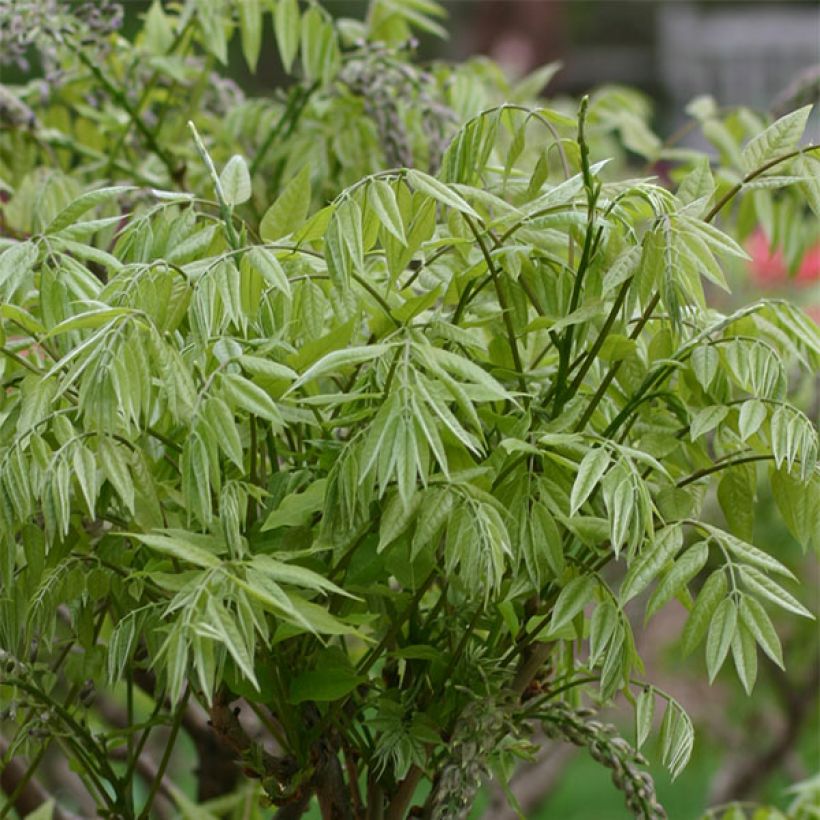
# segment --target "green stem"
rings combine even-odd
[[[518,374],[519,387],[523,393],[527,392],[526,384],[523,367],[516,339],[515,330],[510,313],[510,308],[503,290],[498,271],[493,261],[486,244],[471,218],[464,213],[463,216],[480,248],[493,282],[497,298],[502,311],[502,315],[515,368]]]
[[[110,81],[99,67],[83,49],[75,46],[69,45],[71,49],[84,65],[89,69],[96,79],[108,92],[119,106],[128,114],[136,128],[142,136],[147,148],[153,152],[162,162],[168,172],[170,179],[178,183],[180,179],[180,170],[176,165],[172,156],[161,147],[151,131],[128,100],[125,94]]]
[[[627,295],[632,281],[630,276],[623,284],[617,295],[614,303],[593,345],[590,349],[569,389],[570,393],[574,395],[578,390],[583,380],[599,353],[601,348],[606,340],[618,314],[622,307]]]
[[[285,110],[275,124],[256,153],[249,170],[251,177],[255,176],[274,142],[287,123],[288,127],[283,136],[287,138],[293,131],[310,98],[319,85],[317,80],[307,88],[296,86],[291,90]]]
[[[740,458],[730,461],[714,464],[709,467],[698,470],[694,472],[685,478],[678,481],[676,485],[679,488],[683,487],[711,474],[736,466],[748,463],[753,463],[761,461],[769,461],[774,459],[774,456],[770,454],[759,454]]]
[[[740,192],[743,186],[777,165],[804,153],[820,150],[820,146],[816,145],[810,145],[803,148],[797,149],[775,158],[750,172],[744,176],[742,180],[727,191],[724,195],[712,208],[702,220],[708,223]]]
[[[585,96],[581,101],[578,122],[578,141],[584,185],[587,197],[587,223],[582,254],[575,277],[568,311],[571,315],[577,308],[580,302],[584,279],[591,260],[595,253],[601,237],[601,230],[596,230],[596,204],[600,188],[593,183],[589,160],[589,148],[585,138],[585,124],[589,101],[589,97]],[[566,384],[574,337],[575,325],[570,325],[566,330],[559,351],[559,360],[554,401],[553,419],[558,416],[569,397]]]
[[[148,820],[151,808],[161,785],[173,751],[175,746],[175,741],[181,727],[187,704],[191,694],[191,688],[188,686],[178,705],[172,726],[156,776],[152,784],[144,806],[138,820]]]
[[[603,398],[621,366],[623,360],[618,360],[612,364],[602,380],[597,391],[593,396],[584,413],[575,428],[576,432],[581,430],[587,425],[599,403]],[[657,291],[650,301],[640,319],[633,329],[630,338],[634,340],[639,337],[660,299],[660,295]]]

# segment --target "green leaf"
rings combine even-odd
[[[603,361],[611,362],[626,359],[633,355],[636,352],[637,344],[635,340],[622,335],[613,333],[606,338],[599,351],[599,358]]]
[[[276,582],[325,593],[332,593],[351,598],[356,598],[318,573],[296,564],[279,561],[268,555],[255,555],[249,565],[252,571],[263,573],[268,576]]]
[[[306,383],[321,376],[338,371],[343,368],[362,364],[385,355],[392,347],[387,344],[374,344],[360,347],[353,346],[343,350],[336,350],[332,351],[308,368],[287,391],[289,393],[297,389]]]
[[[561,591],[555,603],[550,624],[550,633],[556,632],[575,617],[593,597],[598,584],[597,579],[591,575],[584,575],[575,578],[568,582]]]
[[[753,597],[746,595],[742,595],[740,600],[739,613],[741,621],[753,636],[755,640],[770,659],[782,669],[784,668],[781,645],[779,638],[772,622],[762,605]]]
[[[744,442],[757,432],[767,415],[766,407],[763,402],[756,399],[751,399],[744,402],[740,408],[739,415],[738,428],[741,440]]]
[[[690,365],[696,378],[704,390],[708,390],[712,383],[717,373],[720,362],[719,354],[712,345],[704,345],[694,349],[690,358]]]
[[[684,177],[677,191],[678,198],[687,205],[701,199],[708,200],[713,194],[715,187],[714,179],[711,170],[710,161],[707,156],[702,156],[696,161],[692,170]]]
[[[580,463],[572,489],[570,500],[570,516],[574,515],[589,497],[600,482],[610,464],[611,458],[609,451],[603,447],[598,447],[588,451]]]
[[[751,694],[757,674],[757,653],[755,640],[752,634],[743,622],[738,623],[731,642],[731,646],[734,663],[740,680],[747,694]]]
[[[290,73],[292,64],[298,51],[300,27],[300,16],[298,0],[277,0],[273,18],[274,30],[277,46],[282,64],[286,73]]]
[[[289,494],[283,498],[278,507],[271,512],[262,525],[262,532],[280,527],[297,527],[308,523],[313,515],[322,509],[324,502],[327,479],[322,478],[313,482],[302,492]]]
[[[752,540],[755,515],[756,475],[755,464],[748,463],[733,466],[722,471],[717,490],[717,498],[730,529],[739,537],[748,540]]]
[[[803,134],[807,121],[812,109],[812,105],[807,105],[785,115],[776,121],[762,132],[750,140],[741,152],[741,159],[744,169],[748,172],[754,171],[771,160],[796,148]]]
[[[318,669],[302,672],[292,680],[289,691],[288,702],[295,705],[309,701],[322,702],[328,702],[340,700],[351,692],[360,684],[366,681],[366,678],[357,675],[354,669],[341,665],[330,666],[324,663]]]
[[[212,396],[207,400],[204,410],[204,415],[215,435],[217,443],[226,455],[240,470],[244,469],[242,444],[234,415],[225,402],[218,397]]]
[[[287,276],[275,254],[267,248],[256,246],[243,256],[241,265],[248,264],[261,275],[268,285],[283,293],[290,299],[291,293],[290,283]]]
[[[772,493],[778,509],[788,529],[801,545],[805,548],[820,537],[820,482],[815,478],[807,484],[794,477],[785,469],[778,470],[773,468],[769,472]]]
[[[792,595],[775,582],[768,576],[753,566],[740,565],[740,577],[749,591],[764,597],[783,609],[813,620],[814,616]]]
[[[166,530],[165,533],[142,533],[124,532],[119,535],[134,539],[163,554],[195,565],[206,569],[219,567],[222,563],[215,551],[220,548],[220,542],[212,537],[199,535],[182,530]]]
[[[220,176],[220,182],[224,199],[227,205],[231,207],[244,203],[251,197],[251,182],[248,167],[245,160],[241,155],[235,154],[229,159]]]
[[[565,566],[563,550],[563,544],[560,532],[552,515],[544,504],[536,501],[532,508],[532,530],[538,550],[544,554],[547,563],[555,578],[561,578]]]
[[[108,437],[102,435],[99,440],[97,453],[105,476],[114,488],[122,501],[132,514],[134,511],[134,487],[128,465],[128,461],[120,446],[116,444]]]
[[[276,380],[283,380],[292,381],[298,379],[298,374],[288,366],[271,360],[271,359],[250,355],[244,355],[238,358],[244,369],[254,375],[261,376]]]
[[[673,565],[671,570],[666,574],[651,596],[646,608],[646,619],[650,618],[674,596],[685,589],[687,585],[705,565],[708,558],[708,545],[706,541],[701,541],[686,550]]]
[[[81,216],[91,209],[105,202],[118,197],[127,192],[135,190],[133,186],[111,186],[87,192],[81,195],[61,211],[57,215],[47,226],[44,232],[48,235],[55,234],[77,222]]]
[[[406,179],[415,189],[424,193],[440,203],[464,214],[480,220],[479,214],[457,193],[450,187],[437,179],[417,169],[411,169],[406,172]]]
[[[710,683],[714,680],[717,673],[723,664],[730,648],[737,627],[737,609],[733,598],[729,597],[722,600],[717,607],[707,632],[706,655],[707,670]]]
[[[454,505],[453,495],[449,490],[431,487],[423,493],[417,523],[412,542],[410,557],[412,562],[425,546],[429,546],[442,529],[449,517]]]
[[[31,270],[38,258],[39,252],[37,245],[32,242],[21,242],[13,244],[0,254],[0,294],[6,294],[10,296],[22,282]],[[13,306],[2,306],[8,308]]]
[[[598,604],[590,620],[589,637],[589,664],[593,667],[597,665],[607,648],[619,624],[620,614],[611,598],[607,597],[604,601]]]
[[[728,586],[725,569],[721,568],[712,573],[704,584],[699,594],[682,633],[682,651],[685,656],[691,653],[703,639],[719,603],[724,600]]]
[[[620,601],[624,604],[645,589],[648,585],[658,574],[668,561],[672,560],[680,548],[683,542],[681,527],[677,524],[672,524],[657,533],[651,544],[647,546],[630,567],[621,586],[619,594]]]
[[[237,5],[240,33],[243,55],[250,71],[255,72],[261,50],[263,17],[261,4],[260,0],[242,0]]]
[[[261,238],[267,242],[272,242],[293,233],[304,224],[309,210],[311,199],[311,187],[310,183],[311,169],[309,164],[305,164],[301,169],[287,184],[273,203],[264,214],[260,223],[259,230]]]
[[[197,18],[202,30],[201,43],[207,51],[215,56],[218,61],[224,65],[227,63],[227,40],[225,27],[224,0],[194,0],[197,10]]]
[[[251,414],[268,420],[278,426],[284,423],[280,412],[272,398],[261,388],[249,380],[237,374],[231,373],[222,373],[221,380],[223,392],[232,404],[245,410]]]
[[[367,187],[368,204],[375,212],[384,228],[390,233],[403,245],[407,245],[403,223],[394,192],[390,184],[384,180],[376,179]]]
[[[414,352],[424,363],[437,365],[453,375],[464,381],[472,382],[484,389],[486,395],[480,400],[489,401],[514,401],[513,396],[493,377],[485,370],[473,361],[450,351],[428,345],[414,347]]]
[[[640,749],[650,733],[653,723],[655,707],[655,692],[649,687],[645,687],[641,692],[636,700],[635,712],[636,730],[636,749]]]
[[[379,532],[379,543],[377,549],[377,553],[381,552],[403,533],[405,532],[418,514],[422,498],[420,493],[414,493],[407,503],[400,493],[392,496],[385,507],[381,517]]]
[[[254,669],[253,650],[247,646],[232,614],[221,604],[213,598],[209,598],[206,608],[207,619],[206,623],[218,633],[222,642],[239,668],[251,684],[258,690],[260,689]]]
[[[769,573],[775,573],[791,579],[795,578],[794,574],[784,565],[772,556],[752,545],[716,527],[701,522],[700,526],[712,535],[730,552],[741,561],[755,566]]]
[[[80,445],[73,448],[72,459],[72,464],[90,515],[94,517],[95,502],[97,493],[96,474],[96,465],[93,454],[85,447]]]
[[[5,318],[15,323],[28,333],[32,335],[46,334],[46,328],[26,310],[18,306],[10,304],[0,304],[0,317]]]
[[[45,338],[50,338],[60,334],[82,329],[96,329],[127,315],[133,315],[133,309],[122,307],[104,307],[78,314],[59,323],[53,327]]]
[[[693,442],[700,437],[716,428],[729,412],[729,408],[725,406],[715,405],[706,407],[694,414],[690,423],[690,438]]]

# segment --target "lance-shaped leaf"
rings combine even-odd
[[[406,245],[406,238],[401,214],[391,184],[381,179],[376,179],[367,188],[368,205],[373,209],[384,228],[398,240],[402,245]]]
[[[268,420],[280,426],[283,422],[281,414],[274,401],[263,389],[244,377],[234,373],[223,373],[221,379],[224,395],[229,399],[231,403],[245,410],[251,414]]]
[[[588,451],[580,462],[570,497],[570,515],[574,515],[586,501],[600,482],[610,464],[611,458],[609,451],[603,447],[598,447]]]
[[[780,640],[768,614],[760,603],[754,598],[748,595],[743,595],[740,600],[739,613],[740,619],[769,658],[782,669],[784,667]]]
[[[297,389],[306,383],[321,376],[336,372],[347,367],[359,365],[385,355],[392,347],[388,344],[375,344],[371,345],[350,347],[342,350],[332,351],[308,368],[287,391],[286,395]]]
[[[550,624],[550,632],[554,633],[574,618],[592,598],[598,585],[597,579],[591,575],[584,575],[575,578],[568,582],[561,591],[555,604]]]
[[[166,530],[162,532],[150,533],[137,533],[125,532],[120,535],[134,539],[161,553],[206,569],[220,566],[222,562],[218,556],[225,548],[222,542],[212,536],[205,536],[183,530]]]
[[[311,200],[311,187],[310,183],[311,171],[309,164],[305,164],[301,169],[287,184],[273,203],[263,215],[259,228],[260,235],[266,242],[271,242],[291,234],[303,225],[307,216]]]
[[[737,609],[733,598],[729,597],[723,599],[717,607],[707,632],[706,655],[707,670],[710,683],[714,680],[727,655],[734,636],[737,624]]]
[[[668,561],[672,560],[682,545],[682,533],[679,525],[674,524],[666,527],[658,533],[652,543],[646,547],[630,567],[624,579],[619,594],[620,600],[624,604],[644,589],[658,574]]]
[[[469,216],[479,219],[479,215],[464,199],[449,186],[435,178],[417,169],[411,169],[406,172],[406,179],[415,189],[424,193],[444,205]]]
[[[798,144],[803,134],[807,121],[812,109],[812,105],[806,105],[781,117],[761,133],[752,138],[742,150],[741,157],[744,169],[748,172],[755,170],[767,162],[795,148]]]

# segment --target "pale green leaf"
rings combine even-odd
[[[781,117],[761,133],[752,138],[742,149],[741,158],[744,169],[748,172],[754,171],[766,163],[796,148],[803,134],[807,121],[812,109],[812,105],[807,105]]]
[[[630,567],[622,584],[619,595],[621,602],[625,603],[645,589],[648,585],[659,573],[669,560],[673,559],[682,545],[682,533],[680,525],[672,524],[659,531],[651,544],[647,545]]]
[[[550,624],[550,632],[554,633],[574,618],[592,598],[598,585],[597,579],[590,575],[583,575],[573,579],[566,584],[561,591],[555,603]]]
[[[411,169],[406,172],[406,179],[415,189],[426,194],[440,203],[464,214],[478,219],[479,215],[464,199],[449,186],[435,178],[417,169]]]
[[[791,594],[765,574],[753,566],[740,565],[740,575],[744,584],[750,592],[755,593],[767,599],[783,609],[813,620],[814,616]]]
[[[719,603],[707,631],[706,656],[707,670],[710,683],[712,682],[726,658],[734,636],[737,624],[737,609],[733,598],[728,597]]]
[[[740,680],[747,694],[751,694],[757,674],[757,651],[755,638],[742,621],[738,623],[731,642],[731,646],[734,663]]]
[[[767,415],[766,407],[763,402],[756,399],[750,399],[742,403],[739,414],[738,428],[741,440],[744,442],[757,432]]]
[[[327,479],[322,478],[311,483],[303,491],[285,496],[279,504],[277,508],[273,510],[265,520],[262,526],[263,531],[274,529],[278,527],[297,527],[308,523],[313,515],[321,510],[324,502]]]
[[[234,373],[222,373],[221,380],[224,395],[233,405],[243,409],[251,414],[268,420],[278,425],[282,424],[282,416],[273,399],[263,389],[244,377]]]
[[[730,408],[720,405],[714,405],[703,408],[694,414],[690,423],[690,438],[693,442],[703,435],[715,429],[728,414]]]
[[[740,599],[739,614],[742,622],[769,658],[782,669],[784,665],[780,640],[769,616],[761,604],[754,598],[744,594]]]
[[[686,586],[704,566],[708,557],[708,545],[706,541],[701,541],[689,548],[676,560],[671,569],[664,577],[651,596],[646,608],[646,619],[650,618],[672,598],[686,588]]]
[[[174,530],[163,533],[142,533],[124,532],[120,534],[138,541],[156,551],[173,558],[187,562],[206,569],[220,566],[221,562],[216,552],[220,543],[209,536],[201,536],[181,530]]]
[[[384,228],[396,238],[402,245],[406,245],[406,240],[403,222],[393,189],[389,183],[380,179],[376,179],[367,187],[368,204],[375,212]]]
[[[298,0],[277,0],[273,20],[274,30],[277,46],[282,64],[286,73],[290,73],[292,64],[299,48],[300,16]]]
[[[649,687],[645,687],[641,692],[636,700],[635,712],[636,732],[636,749],[640,749],[643,744],[649,735],[653,723],[655,707],[655,692]]]
[[[725,570],[721,568],[713,572],[704,584],[693,607],[683,631],[682,638],[682,653],[687,656],[703,639],[719,603],[724,600],[728,585]]]
[[[311,170],[309,164],[305,164],[301,169],[287,184],[282,190],[277,198],[264,214],[260,223],[259,232],[262,239],[268,242],[272,242],[292,233],[303,225],[307,216],[311,200],[311,189],[310,182]]]
[[[229,159],[220,176],[220,182],[224,199],[227,205],[231,207],[244,203],[251,197],[251,181],[247,163],[241,155],[235,154]]]

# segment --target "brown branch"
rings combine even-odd
[[[27,781],[14,800],[14,808],[21,817],[25,817],[54,798],[39,781],[32,777]],[[13,758],[0,772],[0,788],[5,795],[10,797],[15,793],[22,779],[26,776],[27,767],[20,758]],[[83,820],[80,816],[66,810],[55,804],[53,815],[54,820]],[[0,736],[0,757],[4,757],[8,750],[8,741]]]

